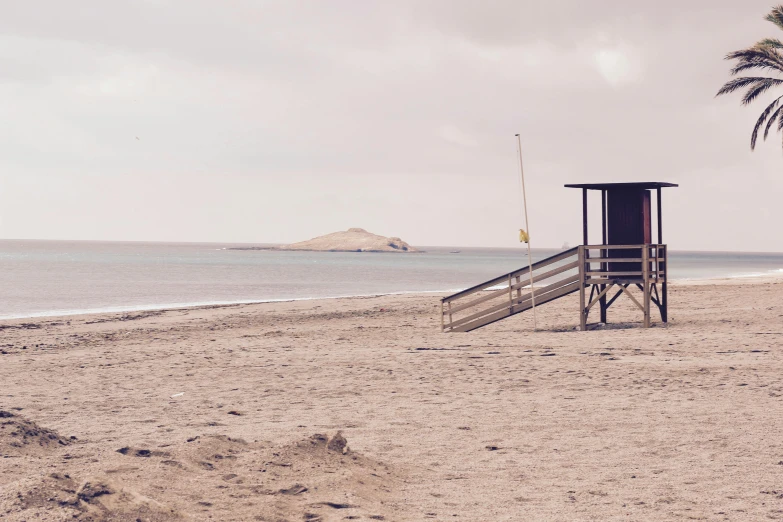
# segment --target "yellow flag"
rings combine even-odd
[[[519,241],[522,243],[528,243],[529,241],[529,237],[527,233],[524,229],[519,229]]]

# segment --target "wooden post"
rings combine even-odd
[[[444,308],[443,301],[441,301],[441,318],[440,316],[441,328],[442,332],[445,332],[444,319]]]
[[[451,306],[451,301],[448,302],[449,318],[449,324],[451,325],[453,322],[452,314],[451,312],[452,304]]]
[[[601,190],[602,198],[602,245],[607,245],[607,220],[606,216],[607,212],[607,190]],[[599,302],[600,310],[600,322],[606,324],[607,322],[607,298],[605,293]],[[601,270],[605,272],[608,270],[608,263],[602,261]],[[608,251],[601,251],[600,257],[608,257]],[[600,288],[602,292],[606,289],[606,285],[601,284]]]
[[[590,254],[585,247],[589,244],[588,229],[588,197],[587,189],[583,188],[582,191],[583,213],[583,246],[579,249],[580,297],[580,326],[582,331],[586,331],[587,317],[585,311],[585,272],[589,269],[586,265],[586,261]]]
[[[657,190],[658,236],[658,243],[663,249],[663,264],[659,263],[658,269],[664,273],[661,285],[660,307],[662,322],[666,324],[668,323],[668,305],[667,292],[668,270],[668,247],[663,245],[662,226],[662,209],[661,190],[660,186]]]
[[[582,190],[583,210],[583,245],[588,245],[588,225],[587,202],[587,189],[583,188]]]
[[[649,258],[650,244],[645,244],[642,250],[642,267],[643,290],[643,303],[644,325],[645,329],[650,327],[650,307],[651,299],[649,269],[650,269]]]
[[[664,259],[662,268],[663,272],[663,281],[661,284],[661,314],[663,323],[668,323],[667,292],[668,270],[668,264],[667,260],[668,256],[668,247],[663,245],[663,259]]]
[[[657,207],[658,241],[659,245],[663,243],[662,236],[662,215],[661,211],[662,207],[661,198],[661,189],[659,186],[657,189]]]
[[[509,313],[512,314],[513,312],[514,301],[513,298],[513,290],[512,277],[510,273],[508,276],[508,283],[509,305]]]
[[[521,287],[519,286],[521,281],[521,276],[517,275],[515,280],[518,287],[517,290],[517,301],[519,301],[521,297]]]
[[[581,331],[586,331],[587,324],[585,310],[585,245],[581,245],[578,250],[579,276],[579,287],[580,309],[580,327]]]

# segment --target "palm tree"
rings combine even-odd
[[[732,77],[744,71],[750,71],[783,73],[783,42],[776,38],[765,38],[749,48],[729,53],[724,59],[737,61],[731,71]],[[771,88],[783,85],[783,78],[761,76],[735,78],[725,83],[716,96],[727,94],[737,90],[747,88],[742,99],[742,104],[747,105]],[[751,150],[754,150],[760,129],[766,123],[763,136],[765,140],[777,120],[777,131],[783,130],[783,96],[779,96],[764,109],[756,123],[751,136]],[[783,4],[773,8],[765,18],[783,31]]]

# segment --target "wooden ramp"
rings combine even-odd
[[[468,332],[532,308],[534,298],[536,307],[578,291],[584,286],[580,280],[579,265],[579,246],[532,264],[532,270],[534,289],[530,285],[530,268],[526,267],[504,275],[442,299],[442,330],[446,332]]]

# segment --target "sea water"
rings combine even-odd
[[[373,253],[295,252],[231,249],[243,245],[221,244],[2,240],[0,244],[0,319],[19,318],[99,312],[144,310],[189,306],[404,293],[457,291],[528,265],[525,249],[441,247],[422,247],[423,253]],[[671,279],[697,279],[731,277],[756,277],[783,273],[783,253],[672,252],[668,255]],[[533,261],[553,255],[560,250],[534,249]]]

